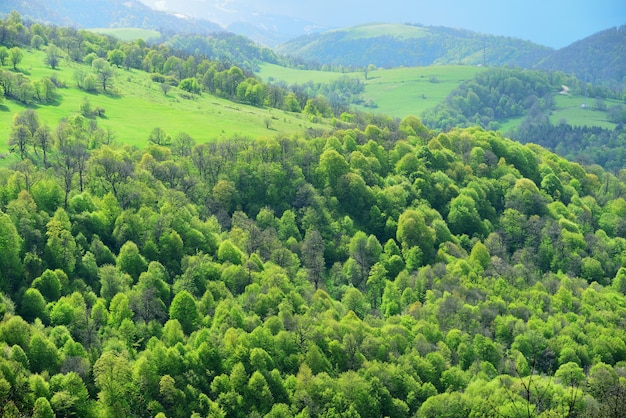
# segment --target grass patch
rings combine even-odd
[[[468,66],[428,66],[424,67],[404,67],[392,69],[384,69],[369,72],[366,83],[365,96],[371,99],[379,107],[375,108],[357,107],[361,110],[377,113],[382,113],[401,118],[410,115],[419,115],[424,111],[432,108],[441,102],[461,83],[474,77],[477,72],[484,71],[482,67]]]
[[[103,35],[108,35],[125,42],[132,41],[140,39],[147,41],[154,39],[158,39],[161,37],[161,33],[155,30],[151,30],[138,28],[90,28],[89,31]]]
[[[338,31],[347,32],[346,40],[368,39],[385,36],[390,36],[402,40],[422,38],[429,36],[429,32],[427,28],[398,24],[387,24],[382,23],[378,24],[373,24],[361,25],[345,29],[339,29]]]
[[[378,107],[374,108],[362,106],[356,106],[359,110],[367,112],[380,113],[400,118],[410,115],[419,115],[425,110],[432,108],[445,99],[451,91],[464,81],[473,78],[475,74],[486,69],[481,67],[471,66],[440,66],[406,67],[370,71],[366,81],[362,72],[343,73],[292,69],[270,64],[263,64],[258,74],[264,81],[284,81],[290,84],[295,83],[303,84],[311,81],[315,83],[328,83],[343,76],[353,77],[362,79],[365,84],[365,97],[371,99]]]
[[[594,126],[612,130],[617,126],[607,120],[607,111],[595,109],[596,100],[582,96],[562,95],[555,95],[555,109],[551,114],[550,119],[553,124],[557,124],[564,120],[569,124],[573,126]],[[615,100],[605,100],[604,103],[607,108],[622,103]]]
[[[304,84],[310,81],[317,83],[329,83],[342,77],[347,76],[357,78],[363,78],[363,73],[359,72],[351,72],[345,73],[326,71],[304,70],[295,69],[267,63],[260,64],[260,69],[256,74],[265,82],[269,82],[284,81],[289,84]]]
[[[180,90],[174,88],[165,96],[156,83],[151,82],[148,73],[137,70],[118,69],[114,85],[116,94],[112,95],[87,93],[77,88],[73,79],[74,71],[84,65],[64,62],[58,70],[52,70],[43,64],[44,52],[26,52],[22,65],[18,66],[33,81],[53,74],[67,84],[68,88],[57,90],[61,97],[56,104],[30,106],[39,113],[40,120],[54,129],[60,120],[78,112],[84,99],[88,99],[92,108],[99,107],[106,109],[105,118],[97,118],[98,125],[105,129],[109,128],[114,132],[117,142],[140,146],[145,146],[151,130],[158,126],[173,136],[180,132],[185,132],[192,136],[198,143],[240,136],[255,138],[263,136],[287,135],[310,128],[330,129],[329,125],[322,123],[314,124],[303,115],[275,109],[253,107],[228,101],[205,93],[190,99],[184,98]],[[0,154],[8,151],[7,139],[9,135],[14,114],[23,111],[26,107],[19,103],[5,99],[0,107]],[[271,122],[268,130],[265,122],[268,118]]]

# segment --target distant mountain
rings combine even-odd
[[[512,38],[480,34],[468,30],[440,27],[398,24],[370,24],[300,37],[278,47],[277,52],[307,60],[327,64],[362,67],[373,64],[379,67],[418,66],[437,64],[458,64],[499,66],[506,65],[529,67],[551,54],[553,49],[530,42]]]
[[[166,10],[180,12],[186,15],[194,16],[216,22],[229,31],[239,35],[243,35],[260,44],[273,48],[289,40],[304,35],[324,31],[331,28],[316,23],[315,19],[303,13],[297,12],[291,13],[278,5],[276,1],[260,0],[256,1],[244,0],[213,1],[197,0],[179,1],[149,0],[140,0],[145,4],[158,10]],[[294,1],[289,8],[298,10],[301,5]]]
[[[235,22],[231,23],[226,26],[227,30],[237,34],[245,36],[263,45],[274,48],[294,38],[307,34],[318,33],[329,29],[330,28],[319,26],[312,22],[304,20],[282,16],[256,14]]]
[[[154,10],[137,0],[1,0],[0,5],[0,15],[8,13],[13,10],[18,11],[24,18],[62,26],[69,26],[81,28],[110,27],[136,27],[140,28],[162,30],[170,32],[182,32],[205,33],[225,30],[220,26],[207,20],[197,19]]]
[[[535,68],[553,70],[570,73],[587,82],[598,83],[609,82],[626,84],[626,25],[603,31],[576,42],[567,47],[560,49],[543,59]]]

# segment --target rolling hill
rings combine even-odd
[[[530,42],[511,38],[486,35],[466,30],[441,27],[395,24],[370,24],[300,37],[278,47],[277,51],[283,54],[297,56],[303,59],[328,64],[361,67],[373,64],[378,67],[421,66],[434,64],[499,65],[530,66],[549,55],[554,50]]]
[[[68,58],[48,67],[56,47],[32,48],[35,35],[55,40],[60,29],[23,26],[22,36],[11,37],[11,62],[0,62],[0,130],[11,126],[9,141],[18,156],[3,159],[0,175],[0,417],[330,417],[379,418],[480,417],[621,417],[626,409],[626,199],[625,173],[581,166],[533,144],[524,145],[476,126],[442,132],[431,130],[415,117],[401,119],[369,114],[333,114],[323,97],[305,95],[260,82],[226,63],[177,56],[139,42],[122,44],[87,31],[67,31],[84,50],[73,49]],[[463,66],[446,69],[454,82],[468,69],[478,72],[455,105],[464,117],[486,109],[514,116],[533,104],[526,101],[531,90],[538,103],[551,92],[551,80],[538,71]],[[368,81],[401,81],[417,75],[406,69],[370,71]],[[147,132],[156,125],[169,133],[186,132],[169,143],[159,131],[148,144]],[[433,88],[446,82],[442,71],[431,82],[429,68],[418,70]],[[264,97],[277,107],[241,105]],[[112,129],[118,140],[101,137],[101,128]],[[110,63],[89,51],[99,45]],[[480,87],[501,84],[500,92]]]
[[[102,108],[107,113],[105,117],[94,120],[100,128],[111,130],[119,142],[140,146],[147,144],[149,134],[155,128],[160,128],[173,137],[181,132],[187,133],[199,143],[238,136],[245,137],[257,137],[281,132],[286,134],[311,128],[331,128],[323,123],[312,124],[300,115],[275,109],[265,109],[234,102],[208,94],[190,97],[176,87],[164,95],[157,83],[151,81],[150,74],[139,70],[116,70],[114,94],[89,93],[76,88],[75,73],[91,71],[89,66],[76,63],[64,64],[54,71],[44,64],[44,52],[26,52],[18,70],[28,73],[27,78],[35,82],[43,78],[52,77],[66,87],[57,89],[58,98],[50,104],[32,104],[26,105],[14,100],[5,99],[0,106],[0,152],[7,152],[9,148],[6,141],[9,136],[14,115],[29,108],[34,108],[42,121],[54,128],[62,119],[78,114],[82,105],[87,100],[92,108]],[[270,127],[266,126],[266,120],[270,120]]]
[[[206,33],[224,30],[221,26],[207,20],[198,19],[157,11],[136,0],[109,0],[105,2],[96,0],[3,0],[0,4],[0,15],[9,13],[14,10],[20,13],[24,18],[56,25],[83,28],[135,27],[145,29],[153,29],[171,32],[183,32]]]
[[[587,82],[617,84],[626,85],[626,25],[619,27],[611,28],[578,41],[547,56],[537,64],[536,68],[570,73]]]

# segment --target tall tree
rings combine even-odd
[[[105,410],[107,416],[114,417],[127,417],[130,411],[129,396],[131,391],[132,373],[132,369],[127,358],[120,354],[109,351],[102,354],[93,367],[93,373],[96,386],[100,389],[99,398]]]
[[[22,49],[18,47],[13,47],[8,51],[8,55],[9,61],[13,67],[14,70],[17,71],[17,65],[19,65],[23,59],[24,57],[24,53]]]
[[[318,288],[320,280],[322,279],[325,263],[324,254],[324,241],[320,233],[316,230],[308,230],[302,244],[302,254],[303,264],[306,268],[310,279],[314,284],[316,289]]]
[[[4,291],[11,291],[17,283],[15,282],[21,276],[22,268],[20,253],[22,245],[22,240],[18,234],[16,227],[9,216],[0,211],[0,255],[1,253],[0,262],[0,288]]]

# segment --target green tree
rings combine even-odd
[[[8,140],[8,145],[12,147],[17,147],[21,159],[24,160],[27,156],[27,148],[32,142],[32,134],[26,126],[22,125],[14,125],[11,130]]]
[[[31,338],[28,349],[29,362],[31,370],[37,373],[47,371],[53,374],[57,372],[62,360],[59,352],[56,346],[48,339],[38,334],[34,334]]]
[[[50,267],[63,269],[67,273],[73,273],[76,263],[76,250],[77,252],[76,242],[71,232],[71,225],[67,213],[60,207],[55,213],[53,218],[48,222],[46,234],[47,238],[46,245],[44,251],[45,259]]]
[[[450,211],[448,215],[448,225],[452,234],[467,234],[470,236],[483,233],[483,225],[474,200],[472,197],[462,194],[452,200],[450,204]]]
[[[321,153],[318,171],[329,187],[335,188],[340,177],[349,172],[349,165],[343,156],[333,149],[328,149]]]
[[[9,55],[9,51],[7,47],[3,45],[1,46],[0,47],[0,66],[4,66],[5,64],[5,62]]]
[[[140,253],[136,244],[132,241],[128,241],[123,244],[117,257],[117,267],[124,273],[128,274],[136,281],[139,277],[141,273],[147,270],[148,264]]]
[[[92,63],[92,68],[104,93],[107,93],[107,88],[112,89],[113,83],[115,76],[115,71],[113,67],[103,58],[95,58]]]
[[[23,318],[28,321],[32,322],[36,318],[40,318],[46,324],[48,320],[48,314],[45,300],[39,290],[32,288],[28,288],[25,292],[22,298],[21,307],[20,311]]]
[[[400,303],[401,296],[394,282],[386,281],[385,288],[382,297],[381,310],[386,317],[396,315],[400,313],[401,305],[401,301]]]
[[[22,247],[22,240],[17,230],[10,217],[0,211],[0,254],[3,254],[0,258],[0,288],[4,291],[9,291],[14,289],[16,282],[21,276],[23,269],[20,256],[20,252]]]
[[[201,92],[201,85],[195,77],[190,77],[192,78],[187,78],[180,81],[179,87],[180,89],[192,94],[200,94]]]
[[[200,318],[196,302],[191,294],[185,290],[183,290],[175,295],[172,301],[169,312],[170,316],[170,319],[174,319],[179,321],[184,331],[187,335],[191,334],[196,328]]]
[[[53,145],[53,139],[49,125],[41,125],[35,132],[33,136],[33,146],[36,146],[40,148],[43,154],[43,161],[44,167],[48,166],[47,156]]]
[[[8,57],[9,61],[13,67],[14,70],[17,71],[17,65],[19,65],[23,59],[24,57],[24,53],[21,48],[17,47],[12,47],[8,52]]]
[[[122,355],[109,351],[102,354],[93,365],[93,373],[96,386],[100,391],[98,396],[106,414],[111,417],[127,417],[130,411],[130,406],[129,404],[131,391],[132,373],[132,368],[127,358]]]
[[[324,252],[324,241],[320,233],[316,230],[308,230],[302,244],[302,258],[303,264],[307,271],[309,278],[314,284],[316,289],[317,289],[322,278],[325,265]]]
[[[50,66],[53,70],[57,68],[61,59],[61,55],[62,53],[60,49],[54,44],[50,44],[46,49],[46,55],[44,59],[45,63]]]
[[[38,397],[33,406],[32,417],[35,418],[54,418],[55,414],[47,398],[42,397]]]
[[[402,243],[403,251],[407,251],[414,247],[418,247],[425,258],[422,263],[430,260],[434,254],[435,234],[433,229],[427,225],[424,216],[418,211],[413,209],[409,209],[402,214],[398,220],[397,239]]]
[[[125,58],[126,58],[124,52],[118,49],[114,49],[107,52],[107,60],[111,63],[109,64],[114,65],[119,68],[120,67],[124,64]]]

